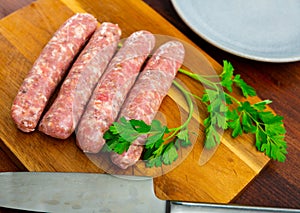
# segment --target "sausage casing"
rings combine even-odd
[[[79,13],[70,18],[58,29],[50,40],[43,49],[40,55],[34,63],[32,68],[23,82],[14,100],[11,111],[11,116],[19,129],[25,132],[29,132],[34,131],[45,107],[50,97],[65,74],[75,57],[95,30],[97,26],[97,20],[92,15],[84,13]]]
[[[84,49],[82,51],[69,72],[61,87],[57,97],[51,107],[43,117],[39,125],[39,130],[53,137],[63,139],[68,138],[74,131],[94,88],[104,71],[116,50],[121,34],[121,29],[117,25],[107,22],[103,22],[95,32]]]
[[[154,118],[157,112],[173,81],[178,70],[183,62],[185,53],[183,45],[178,41],[170,41],[165,43],[158,48],[148,62],[129,94],[123,106],[119,115],[119,118],[124,117],[128,120],[132,119],[141,120],[148,124],[150,124]],[[139,159],[143,150],[143,145],[146,139],[146,136],[142,136],[132,143],[127,151],[121,154],[111,153],[111,159],[114,164],[123,169],[125,169],[135,164]]]
[[[134,83],[145,60],[153,49],[155,43],[155,39],[154,35],[146,31],[137,31],[129,36],[123,45],[113,58],[104,74],[96,87],[78,126],[76,134],[76,138],[77,144],[84,152],[95,153],[99,152],[106,141],[102,138],[104,133],[116,118],[123,103],[129,91]]]

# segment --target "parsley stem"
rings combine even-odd
[[[225,96],[226,96],[235,102],[240,106],[242,105],[241,102],[229,94],[225,92],[224,91]]]
[[[193,73],[188,71],[181,68],[178,71],[196,80],[205,85],[213,88],[217,90],[218,90],[218,88],[215,83],[205,78],[205,77],[198,74]]]
[[[182,129],[186,128],[190,121],[191,120],[194,109],[194,106],[191,97],[190,92],[183,88],[179,83],[174,80],[173,83],[183,94],[187,102],[189,108],[189,112],[187,120],[180,126],[175,128],[170,129],[170,133],[171,132],[173,133],[164,140],[166,141],[172,138]]]
[[[261,126],[265,124],[261,122],[260,122],[254,118],[252,114],[246,111],[245,114],[246,112],[247,116],[249,116],[251,119],[256,125],[260,130],[266,134],[267,134],[267,133],[263,127]]]
[[[216,75],[201,75],[202,77],[207,78],[220,78],[220,76]]]

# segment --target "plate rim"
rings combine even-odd
[[[299,52],[299,56],[291,57],[280,57],[282,58],[274,57],[268,57],[258,56],[254,54],[248,54],[244,52],[239,51],[235,48],[231,48],[230,44],[229,46],[228,46],[220,44],[217,40],[211,38],[204,33],[203,33],[195,26],[189,22],[187,16],[186,18],[186,13],[183,12],[182,7],[177,2],[181,0],[170,0],[175,10],[184,23],[194,32],[203,39],[214,46],[224,51],[237,56],[244,58],[262,62],[283,63],[300,61],[300,50]]]

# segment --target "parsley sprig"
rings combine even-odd
[[[226,93],[226,101],[227,105],[232,105],[235,103],[238,107],[232,109],[228,108],[226,115],[227,127],[232,129],[232,135],[234,138],[245,133],[251,133],[255,134],[256,138],[255,146],[259,151],[263,152],[272,159],[276,160],[280,162],[284,162],[286,158],[287,150],[286,151],[287,145],[284,139],[284,136],[286,132],[283,122],[283,117],[272,113],[271,111],[268,111],[266,106],[273,102],[270,100],[265,100],[252,104],[247,100],[243,102],[239,101],[228,93]],[[244,97],[252,96],[256,96],[255,90],[244,81],[241,79],[240,75],[233,75],[234,69],[230,63],[224,60],[224,69],[221,75],[222,79],[222,84],[228,91],[232,92],[232,85],[225,83],[231,79],[236,86],[236,87],[240,88]]]
[[[145,138],[145,142],[144,153],[142,158],[146,163],[147,168],[155,166],[158,167],[163,165],[161,164],[169,165],[175,161],[178,157],[178,149],[181,147],[191,146],[191,142],[189,138],[188,124],[192,118],[194,107],[191,96],[188,91],[181,86],[178,82],[174,81],[172,82],[184,95],[188,104],[189,112],[187,119],[182,125],[174,128],[168,128],[167,126],[163,126],[159,120],[153,120],[150,125],[141,120],[134,120],[136,119],[127,120],[123,117],[120,118],[119,122],[115,122],[110,126],[109,130],[105,132],[104,137],[106,141],[106,146],[104,147],[104,151],[113,151],[120,154],[127,150],[132,143],[140,138]]]
[[[204,121],[205,132],[206,134],[205,147],[209,149],[214,147],[220,143],[222,132],[228,129],[232,129],[232,137],[236,137],[245,133],[253,133],[256,137],[255,145],[258,150],[264,153],[271,158],[280,162],[285,162],[287,151],[287,145],[284,139],[284,135],[286,132],[283,122],[283,117],[274,114],[270,111],[266,111],[268,103],[269,105],[273,101],[267,100],[252,104],[248,101],[240,101],[231,95],[234,86],[240,89],[242,95],[246,98],[256,96],[256,91],[242,79],[240,75],[234,75],[234,69],[231,63],[227,61],[223,61],[223,72],[219,76],[221,81],[217,82],[209,81],[212,76],[206,77],[200,76],[197,74],[188,72],[184,70],[179,70],[179,71],[204,84],[206,87],[204,94],[201,99],[206,105],[209,116]]]
[[[215,147],[220,143],[223,131],[230,129],[233,139],[244,133],[250,133],[255,134],[255,145],[258,150],[264,153],[271,158],[280,162],[285,162],[287,151],[287,145],[284,139],[284,135],[286,131],[283,124],[283,117],[274,114],[270,111],[267,111],[267,105],[273,102],[269,100],[265,100],[252,104],[247,100],[248,96],[256,96],[255,90],[242,79],[240,75],[234,75],[234,69],[230,62],[224,60],[222,74],[214,76],[212,75],[206,76],[190,72],[184,69],[179,69],[179,72],[197,81],[204,86],[204,92],[202,97],[191,93],[185,89],[177,82],[173,80],[173,83],[181,92],[184,96],[189,107],[189,115],[185,122],[179,127],[169,129],[168,127],[164,126],[157,120],[153,120],[150,125],[140,120],[126,120],[123,116],[119,122],[114,122],[104,136],[107,145],[104,150],[109,151],[113,151],[120,154],[128,150],[129,146],[136,140],[141,137],[146,138],[142,159],[146,161],[146,166],[151,167],[155,166],[159,168],[162,164],[169,165],[178,158],[178,149],[191,145],[189,138],[189,134],[188,125],[191,119],[194,108],[192,98],[196,98],[206,105],[208,116],[203,122],[205,129],[205,140],[204,144],[205,148],[210,149]],[[240,101],[232,95],[233,87],[240,89],[242,96],[246,97],[246,101]]]

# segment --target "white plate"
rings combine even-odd
[[[300,60],[300,0],[252,0],[248,1],[242,0],[233,0],[229,1],[219,0],[171,0],[175,9],[188,26],[200,36],[217,47],[233,54],[246,58],[260,61],[277,62],[288,62]]]

